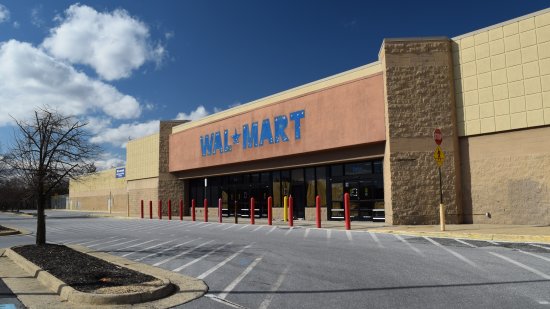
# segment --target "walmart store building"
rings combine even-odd
[[[261,212],[265,215],[267,196],[273,196],[275,218],[282,218],[282,201],[285,196],[294,196],[296,218],[314,219],[315,195],[321,196],[323,220],[337,220],[343,217],[343,194],[350,193],[353,220],[383,220],[390,224],[438,224],[439,176],[434,156],[433,130],[439,127],[443,134],[442,149],[446,157],[442,167],[442,188],[448,223],[550,224],[550,8],[454,38],[434,37],[383,40],[377,62],[264,98],[191,122],[161,121],[158,133],[128,143],[126,171],[122,178],[116,178],[114,169],[90,175],[70,185],[70,209],[109,211],[138,217],[140,201],[175,201],[183,200],[188,215],[191,200],[207,198],[213,208],[220,197],[225,209],[232,208],[236,200],[240,214],[247,215],[249,197],[254,197]]]

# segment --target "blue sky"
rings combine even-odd
[[[94,142],[102,145],[106,152],[96,164],[101,168],[124,165],[124,141],[153,133],[159,119],[197,118],[360,66],[375,61],[383,38],[430,36],[456,36],[549,7],[549,1],[322,1],[203,1],[62,1],[0,0],[0,143],[3,150],[9,146],[13,123],[8,114],[22,119],[37,106],[47,104],[89,122]]]

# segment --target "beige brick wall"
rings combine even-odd
[[[126,147],[126,178],[129,180],[143,179],[145,178],[158,177],[159,173],[159,133],[130,141],[128,143]]]
[[[457,223],[461,222],[462,210],[461,206],[458,139],[457,134],[452,76],[451,42],[445,38],[421,38],[406,40],[384,40],[380,57],[384,68],[386,121],[386,148],[384,160],[384,182],[386,222],[392,224],[435,224],[439,222],[438,208],[439,202],[439,184],[438,169],[433,157],[435,146],[432,135],[435,128],[439,128],[443,131],[444,141],[441,146],[447,157],[442,168],[444,202],[448,209],[447,222]]]
[[[115,168],[103,171],[85,175],[76,180],[71,180],[69,184],[69,208],[73,210],[93,211],[114,212],[122,214],[126,214],[128,209],[128,196],[126,188],[126,178],[115,178]]]
[[[158,178],[146,178],[148,179],[131,180],[127,182],[129,196],[129,200],[130,216],[135,217],[140,216],[141,200],[145,201],[144,202],[144,217],[149,217],[149,201],[153,202],[153,216],[156,217],[156,210],[158,198]]]
[[[546,125],[550,124],[550,8],[536,13],[465,35],[453,38],[453,57],[459,136],[466,136]]]
[[[467,137],[461,138],[460,143],[463,160],[462,167],[464,199],[464,211],[465,223],[527,224],[550,224],[550,127],[544,127],[527,130],[522,130],[496,134]],[[484,214],[490,213],[490,218]]]

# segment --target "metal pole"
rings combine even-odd
[[[442,178],[441,167],[438,168],[439,172],[439,176],[440,188],[440,204],[443,204],[443,200],[442,187]]]
[[[253,225],[255,224],[255,201],[254,197],[251,197],[250,202],[250,224]]]
[[[438,170],[439,170],[440,190],[440,229],[441,231],[445,231],[445,206],[443,202],[442,185],[442,180],[441,167],[439,167]]]
[[[351,229],[350,220],[350,198],[349,193],[345,193],[344,196],[344,210],[345,228],[346,230],[350,230]]]
[[[235,224],[238,224],[237,206],[238,203],[236,199],[234,202],[234,218]]]
[[[272,225],[272,198],[270,195],[268,198],[268,225]]]

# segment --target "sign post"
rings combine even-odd
[[[445,231],[445,206],[443,202],[442,185],[442,180],[441,167],[444,163],[445,155],[443,151],[439,145],[441,145],[443,138],[441,130],[438,128],[435,129],[433,134],[435,143],[437,144],[436,148],[434,152],[434,159],[438,167],[439,176],[440,210],[440,227],[441,231]]]

